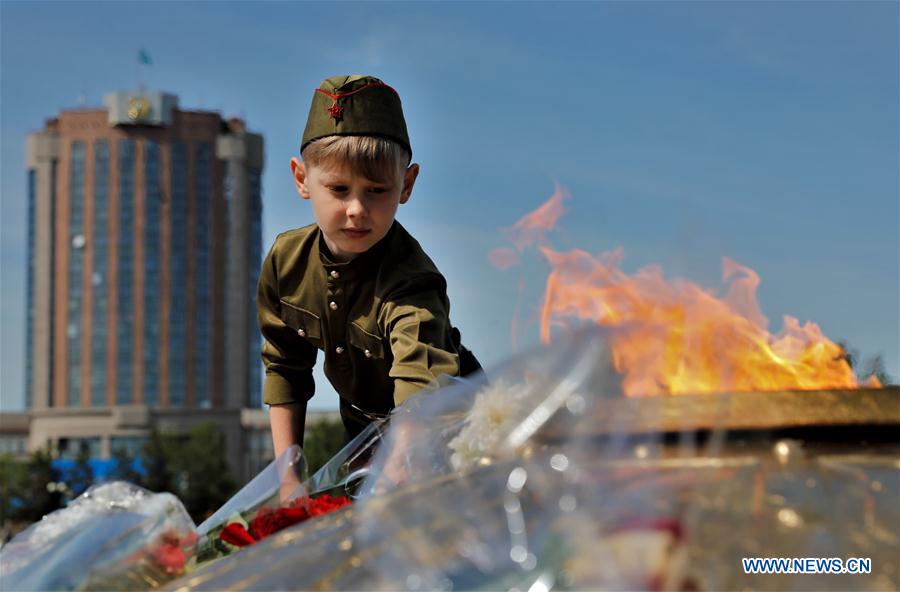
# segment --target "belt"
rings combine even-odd
[[[357,412],[367,419],[374,421],[379,421],[390,417],[390,413],[378,413],[366,411],[349,402],[345,401],[346,404],[355,411]]]

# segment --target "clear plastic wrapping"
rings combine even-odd
[[[391,417],[389,429],[371,464],[371,473],[361,489],[367,493],[384,493],[398,486],[424,482],[439,476],[454,474],[521,455],[535,434],[553,418],[558,422],[572,422],[600,397],[619,397],[621,392],[619,379],[612,367],[605,341],[594,331],[584,331],[550,349],[543,349],[515,358],[491,373],[490,381],[483,375],[470,379],[450,378],[440,391],[420,393],[395,410]]]
[[[92,487],[66,507],[50,514],[18,535],[0,551],[0,585],[5,590],[133,590],[153,588],[182,574],[193,555],[197,537],[194,524],[181,503],[174,495],[167,493],[156,494],[126,482],[111,482]]]
[[[293,444],[258,474],[198,527],[198,532],[202,537],[225,524],[230,517],[236,513],[245,513],[267,505],[279,505],[282,499],[301,495],[306,492],[302,484],[306,477],[305,461],[299,446]]]
[[[388,426],[388,420],[379,420],[371,423],[356,437],[347,444],[303,484],[308,495],[314,495],[326,492],[331,492],[352,497],[357,497],[361,496],[360,485],[371,475],[371,466],[372,456],[382,441],[384,433]]]
[[[298,445],[293,445],[283,452],[196,529],[200,536],[197,548],[197,559],[199,563],[209,562],[229,555],[240,548],[242,538],[250,541],[249,535],[232,539],[222,536],[223,530],[234,524],[246,530],[253,516],[267,509],[277,508],[289,502],[291,498],[305,496],[306,488],[303,484],[306,479],[306,469],[305,460]]]

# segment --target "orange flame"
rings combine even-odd
[[[540,336],[543,343],[550,343],[552,327],[568,327],[588,321],[606,328],[614,365],[623,378],[623,390],[628,396],[842,388],[855,388],[859,386],[841,348],[823,335],[819,327],[811,322],[801,325],[798,319],[785,315],[783,329],[775,335],[768,333],[768,321],[760,310],[755,294],[761,278],[752,270],[724,257],[723,262],[724,295],[719,296],[687,280],[666,281],[659,266],[648,266],[629,276],[619,269],[623,249],[594,256],[580,249],[562,253],[543,245],[538,248],[551,266],[541,313]],[[557,210],[544,206],[527,217],[538,228],[548,228],[537,221],[542,212]]]
[[[571,196],[557,183],[554,194],[543,204],[534,211],[521,218],[512,227],[501,229],[502,233],[515,245],[516,249],[503,247],[492,250],[488,255],[489,262],[498,269],[505,271],[519,264],[520,260],[518,253],[536,242],[543,246],[545,233],[553,229],[565,210],[562,202]],[[518,315],[524,283],[520,277],[517,295],[517,299],[514,309],[511,328],[513,352],[517,349],[518,337]]]
[[[558,220],[566,210],[561,202],[571,196],[557,183],[554,194],[542,205],[516,222],[513,227],[501,230],[504,234],[516,247],[520,251],[536,242],[543,244],[544,240],[544,234],[554,228]]]

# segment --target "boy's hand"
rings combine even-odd
[[[276,459],[294,443],[302,446],[306,411],[306,402],[275,405],[270,405],[269,412],[274,451]],[[279,488],[279,496],[282,503],[288,500],[298,489],[300,482],[292,466],[286,471]]]
[[[279,490],[279,501],[283,504],[295,497],[302,495],[301,483],[293,469],[292,466],[283,476]]]
[[[393,432],[390,439],[391,449],[386,460],[381,474],[375,484],[375,493],[380,494],[391,490],[403,484],[409,479],[408,456],[412,441],[414,431],[409,423],[402,423],[388,428]]]

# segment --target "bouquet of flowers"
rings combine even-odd
[[[246,546],[251,545],[280,530],[347,505],[351,502],[348,498],[323,494],[312,497],[308,494],[310,483],[306,478],[306,467],[300,448],[294,445],[283,453],[227,502],[197,529],[201,536],[197,549],[197,562],[204,563],[225,557]],[[322,484],[329,480],[321,477],[316,483]]]
[[[350,504],[350,500],[346,497],[323,494],[317,497],[300,497],[292,500],[283,506],[274,508],[264,507],[258,510],[253,517],[248,520],[243,516],[237,515],[223,527],[219,534],[219,539],[230,546],[241,547],[251,545],[281,530],[314,517],[326,514]]]
[[[193,555],[197,536],[194,524],[179,500],[170,493],[155,494],[129,483],[118,481],[94,486],[64,508],[50,514],[18,535],[0,551],[0,569],[3,573],[2,588],[12,590],[129,590],[153,588],[182,574]]]

